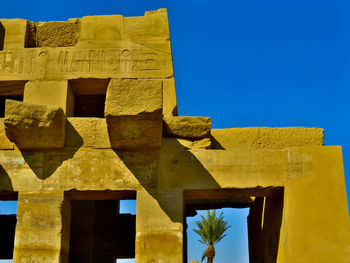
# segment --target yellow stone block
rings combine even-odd
[[[177,117],[171,116],[164,116],[163,119],[164,127],[163,132],[164,136],[169,136],[181,138],[191,138],[198,139],[208,137],[210,136],[211,126],[211,118],[207,117],[199,117],[181,116]]]
[[[182,190],[164,191],[158,191],[154,189],[149,189],[151,190],[139,191],[137,193],[137,212],[136,227],[138,232],[157,231],[171,231],[178,232],[182,233],[183,209],[183,194]],[[153,213],[149,213],[150,210]]]
[[[324,139],[324,130],[319,128],[290,127],[284,128],[250,127],[252,128],[240,128],[218,129],[212,129],[211,131],[213,142],[212,147],[216,149],[281,149],[289,147],[310,146],[322,146]]]
[[[198,148],[206,149],[210,149],[211,147],[211,142],[210,138],[205,138],[197,140],[183,139],[167,137],[163,137],[162,140],[162,144],[165,145],[169,144],[172,145],[178,146],[180,145],[187,149]]]
[[[24,95],[24,101],[25,103],[41,105],[50,106],[54,106],[62,108],[66,116],[73,116],[74,110],[74,96],[73,92],[70,88],[67,80],[57,80],[43,81],[39,80],[37,81],[29,81],[25,84]]]
[[[136,41],[154,39],[165,40],[169,40],[170,38],[167,10],[165,9],[158,9],[160,10],[145,12],[145,17],[124,17],[124,39],[130,39]]]
[[[12,150],[14,149],[14,145],[7,137],[5,133],[4,118],[0,118],[0,150]]]
[[[25,47],[26,38],[27,26],[28,21],[23,19],[0,19],[0,23],[3,26],[5,33],[3,49],[5,50],[9,50],[22,49]],[[12,64],[12,61],[7,62]],[[9,67],[12,65],[8,65]]]
[[[161,143],[162,125],[162,109],[163,105],[162,88],[162,81],[156,80],[112,79],[108,86],[105,105],[105,115],[107,123],[111,146],[120,150],[125,150],[145,148],[155,148],[160,147]]]
[[[182,225],[183,219],[183,195],[182,191],[162,191],[164,192],[150,191],[138,191],[137,196],[136,242],[135,253],[136,262],[162,262],[177,263],[182,262],[183,254],[183,229]]]
[[[326,263],[332,262],[343,263],[349,262],[350,258],[350,230],[348,209],[341,149],[340,147],[335,146],[333,147],[310,147],[300,148],[301,161],[303,166],[308,166],[311,171],[307,172],[303,171],[298,174],[287,175],[285,179],[283,216],[278,253],[277,263],[287,262],[290,263],[307,263],[311,262]]]
[[[77,118],[72,118],[68,118],[66,130],[66,140],[65,147],[69,148],[71,147],[76,148],[74,147],[101,148],[99,149],[111,148],[107,127],[106,119],[102,118],[85,118],[81,117]]]
[[[86,16],[81,19],[81,26],[78,45],[82,45],[90,44],[95,41],[117,41],[122,39],[123,29],[123,15],[107,15],[105,16]]]
[[[79,34],[80,19],[71,19],[66,22],[40,22],[36,23],[36,47],[66,47],[73,46],[77,43]]]
[[[5,113],[5,120],[4,120],[6,136],[21,149],[50,148],[60,148],[64,146],[65,138],[65,134],[66,118],[61,108],[26,103],[10,100],[6,100]]]
[[[19,192],[18,200],[17,219],[14,255],[14,262],[54,262],[59,263],[64,262],[68,262],[69,238],[70,220],[70,203],[65,199],[63,191],[44,192]]]
[[[175,86],[175,82],[174,77],[171,77],[171,78],[163,80],[163,115],[166,116],[168,115],[173,116],[177,116],[178,114],[177,102]]]

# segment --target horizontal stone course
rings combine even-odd
[[[283,128],[253,127],[249,127],[247,128],[212,129],[211,133],[212,135],[212,148],[217,149],[235,149],[239,148],[254,149],[281,149],[289,147],[312,146],[323,146],[324,142],[324,130],[320,128],[289,127]]]

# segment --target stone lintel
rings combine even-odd
[[[33,150],[21,152],[17,150],[13,151],[4,150],[0,151],[2,156],[0,163],[3,173],[3,178],[8,178],[12,185],[14,191],[33,190],[39,190],[43,187],[54,189],[70,190],[74,189],[83,190],[139,190],[141,186],[149,188],[157,188],[165,190],[178,189],[194,190],[232,188],[260,188],[283,187],[285,183],[285,178],[298,178],[313,175],[313,159],[312,154],[303,154],[299,148],[256,150],[218,150],[196,149],[187,150],[181,145],[163,144],[159,152],[142,151],[138,152],[120,152],[112,149],[72,148],[46,152],[42,152]],[[327,151],[328,147],[313,147],[315,155],[318,151]],[[94,163],[94,168],[91,167],[91,159]],[[98,171],[98,180],[96,180],[96,171]],[[4,180],[4,187],[9,188]]]

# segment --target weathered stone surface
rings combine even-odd
[[[5,34],[3,48],[5,50],[9,50],[22,49],[25,47],[25,43],[27,27],[27,20],[21,19],[0,19],[0,23],[1,23],[4,29]]]
[[[125,39],[130,39],[135,41],[139,40],[158,39],[169,40],[170,37],[168,21],[167,10],[165,9],[158,9],[160,10],[145,12],[145,17],[126,17],[124,21],[124,35]]]
[[[164,116],[163,121],[164,119],[164,127],[163,132],[164,136],[171,136],[181,138],[204,138],[210,136],[211,124],[211,118],[207,117],[190,117],[184,116],[178,117],[168,116]]]
[[[113,79],[112,79],[109,84],[107,91],[105,106],[105,116],[131,116],[136,115],[140,116],[145,115],[154,115],[155,118],[159,118],[162,114],[163,99],[162,96],[162,81],[157,80]]]
[[[66,116],[73,116],[74,108],[74,95],[68,84],[68,80],[53,80],[47,81],[37,80],[35,81],[29,81],[25,84],[24,95],[24,103],[41,105],[50,106],[54,106],[62,108]]]
[[[0,118],[0,149],[3,150],[12,150],[14,149],[14,145],[13,144],[7,137],[5,133],[4,119],[2,118]]]
[[[108,133],[106,119],[102,118],[76,118],[72,117],[68,119],[66,131],[66,140],[65,147],[69,148],[72,147],[77,147],[98,148],[102,149],[107,148],[111,148]]]
[[[43,191],[39,192],[23,192],[19,193],[18,201],[14,256],[14,262],[41,262],[64,263],[68,262],[69,241],[70,219],[70,202],[64,196],[64,191]]]
[[[81,31],[79,37],[79,45],[90,45],[95,41],[116,41],[121,40],[123,31],[123,15],[103,15],[101,16],[86,16],[81,19]]]
[[[173,76],[172,58],[171,53],[165,53],[149,47],[129,42],[120,41],[112,45],[99,44],[89,48],[80,46],[72,48],[68,47],[43,48],[27,49],[19,49],[12,53],[0,51],[0,61],[6,60],[5,66],[0,67],[0,80],[31,80],[47,78],[54,79],[100,78],[167,78]]]
[[[37,47],[66,47],[73,46],[77,43],[79,34],[79,25],[80,19],[71,19],[66,22],[38,22],[36,25],[36,39]]]
[[[119,150],[132,150],[148,148],[156,148],[160,147],[161,143],[162,131],[162,121],[158,119],[148,120],[143,118],[139,116],[119,116],[115,117],[107,116],[106,119],[108,127],[109,137],[111,146]]]
[[[239,148],[254,149],[282,149],[288,147],[313,146],[322,146],[324,139],[324,130],[319,128],[290,127],[286,128],[251,127],[253,128],[241,128],[219,129],[213,129],[211,132],[213,140],[212,148],[219,149],[235,149]]]
[[[177,100],[176,96],[175,83],[174,77],[171,78],[163,80],[163,115],[166,116],[170,115],[171,116],[178,116]]]
[[[59,148],[64,146],[65,138],[65,132],[66,118],[61,108],[29,104],[19,102],[11,100],[6,100],[5,119],[5,128],[6,134],[10,141],[14,142],[20,149],[35,148]]]
[[[162,81],[156,80],[112,79],[108,86],[105,105],[105,113],[111,145],[114,148],[126,150],[128,149],[147,148],[160,147],[162,130],[162,108],[163,104],[162,89]]]
[[[138,191],[137,196],[137,213],[136,226],[137,236],[136,234],[135,258],[137,262],[162,262],[175,263],[182,262],[183,236],[183,192],[174,190],[176,191]],[[152,214],[148,212],[152,210]],[[148,251],[152,251],[152,253],[148,253]]]
[[[209,138],[205,138],[197,140],[175,138],[167,137],[163,137],[162,140],[162,144],[164,145],[168,144],[173,145],[181,145],[185,148],[188,149],[197,148],[210,149],[211,147],[211,139]]]

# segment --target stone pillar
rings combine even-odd
[[[62,108],[65,113],[67,117],[73,116],[74,112],[74,95],[71,89],[68,84],[68,80],[36,80],[34,81],[28,81],[25,85],[23,102],[32,104],[36,104],[48,106],[56,106]]]
[[[159,263],[179,263],[183,262],[183,193],[181,190],[159,191],[138,191],[137,196],[136,230],[136,244],[135,255],[136,263],[146,263],[150,262]]]
[[[248,233],[249,251],[249,257],[251,262],[258,262],[262,261],[261,235],[263,217],[264,197],[255,197],[254,201],[249,211],[249,214],[247,218]]]
[[[277,191],[273,195],[265,197],[256,197],[250,211],[249,215],[247,219],[248,223],[249,249],[249,257],[251,262],[255,262],[276,263],[279,243],[280,230],[282,218],[283,202],[283,191]]]
[[[283,216],[278,253],[277,263],[287,262],[290,263],[307,263],[311,262],[324,263],[334,262],[341,263],[346,263],[350,262],[350,235],[349,218],[341,147],[337,146],[330,147],[306,147],[298,149],[289,149],[288,156],[295,155],[300,162],[291,163],[285,181]]]
[[[39,263],[68,263],[69,245],[70,217],[70,201],[66,199],[63,191],[53,191],[51,192],[19,192],[18,200],[16,234],[15,234],[14,263],[28,263],[32,262]]]

